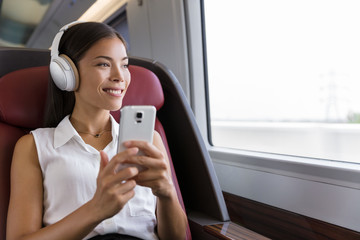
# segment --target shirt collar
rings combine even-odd
[[[74,128],[69,119],[70,115],[68,115],[61,121],[55,129],[54,136],[54,147],[57,148],[62,146],[75,137],[76,138],[81,139],[80,135],[78,133]],[[112,115],[110,115],[111,123],[112,128],[111,129],[112,136],[113,138],[112,142],[116,142],[116,141],[118,137],[119,126],[115,119],[114,119]]]
[[[112,115],[110,113],[111,122],[112,126],[111,130],[112,128],[112,132],[113,142],[117,142],[119,131],[119,125]]]

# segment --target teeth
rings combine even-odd
[[[114,94],[121,94],[121,90],[116,90],[108,89],[107,92]]]

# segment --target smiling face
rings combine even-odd
[[[75,93],[76,101],[76,105],[79,104],[87,110],[109,110],[114,111],[121,108],[123,98],[130,83],[130,73],[128,69],[128,58],[124,44],[119,38],[115,37],[113,38],[105,38],[100,40],[89,49],[78,63],[78,66],[80,78],[80,87]]]

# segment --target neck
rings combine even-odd
[[[80,111],[76,111],[75,107],[74,110],[70,117],[70,120],[74,128],[79,132],[84,132],[94,134],[98,134],[106,130],[111,130],[111,126],[110,113],[109,111],[102,111],[95,113],[91,114],[84,112]]]

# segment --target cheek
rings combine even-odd
[[[129,71],[127,71],[124,75],[124,77],[126,88],[128,88],[131,82],[131,75]]]
[[[91,72],[88,72],[80,75],[80,88],[78,89],[83,89],[87,91],[95,91],[98,89],[102,82],[103,76],[99,73],[95,71]]]

